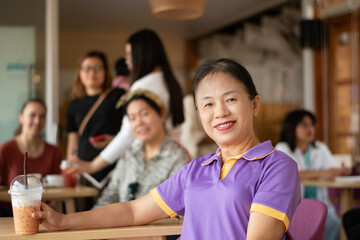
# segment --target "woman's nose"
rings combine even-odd
[[[39,116],[35,116],[33,119],[33,121],[35,124],[39,124],[40,120],[40,117]]]
[[[135,120],[135,126],[137,126],[142,125],[143,121],[142,117],[137,117]]]
[[[222,118],[228,115],[229,115],[230,112],[226,105],[222,103],[223,104],[217,104],[215,108],[215,117],[218,118]]]

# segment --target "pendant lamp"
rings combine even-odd
[[[157,17],[167,19],[183,20],[199,18],[203,15],[206,0],[149,0],[151,5],[153,14]]]

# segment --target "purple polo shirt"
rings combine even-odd
[[[222,166],[220,149],[213,153],[194,160],[180,169],[177,173],[151,191],[151,195],[157,203],[168,215],[172,217],[185,212],[181,239],[246,239],[246,234],[250,213],[254,211],[271,216],[283,222],[286,230],[300,200],[300,187],[297,163],[284,153],[275,150],[269,140],[249,149],[245,154],[228,159]]]

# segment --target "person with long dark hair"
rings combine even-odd
[[[286,231],[300,201],[300,186],[299,175],[296,162],[287,155],[274,149],[270,141],[261,142],[256,138],[253,127],[255,117],[260,109],[260,98],[250,75],[243,66],[229,59],[220,59],[203,64],[194,77],[193,91],[195,103],[202,125],[210,138],[214,140],[219,147],[216,152],[194,159],[165,181],[144,196],[131,201],[111,204],[90,211],[65,215],[56,212],[46,205],[42,203],[42,211],[33,212],[32,217],[38,219],[42,219],[42,225],[53,231],[71,229],[105,228],[119,226],[143,225],[159,219],[176,216],[185,212],[182,228],[181,239],[285,239]]]
[[[115,87],[124,89],[127,91],[128,91],[130,87],[130,77],[129,79],[130,72],[127,66],[124,56],[116,61],[114,69],[115,69],[116,76],[113,80],[112,83],[112,87],[117,88]]]
[[[316,118],[311,112],[302,109],[290,112],[285,118],[280,136],[280,141],[275,148],[287,154],[297,162],[299,171],[300,179],[332,179],[338,176],[345,175],[349,175],[351,171],[350,169],[343,167],[340,168],[336,167],[335,161],[328,147],[322,142],[315,140]],[[325,227],[324,239],[328,240],[339,239],[340,227],[340,220],[333,205],[328,198],[328,192],[327,188],[313,187],[303,187],[303,198],[310,198],[319,200],[323,202],[327,205],[328,209],[327,217]]]
[[[177,138],[178,127],[184,120],[182,96],[181,88],[172,71],[162,43],[158,35],[152,30],[145,29],[137,32],[130,36],[125,46],[126,56],[126,62],[131,74],[131,83],[130,92],[140,88],[148,90],[159,96],[164,104],[166,112],[168,113],[166,123],[165,121],[166,129],[173,138]],[[78,169],[81,172],[94,173],[115,162],[130,146],[134,138],[126,115],[123,120],[122,127],[120,131],[106,148],[90,163],[74,159]]]
[[[123,114],[121,110],[115,108],[116,103],[121,96],[126,92],[122,89],[112,89],[111,84],[112,80],[107,60],[104,52],[94,51],[90,51],[80,58],[77,65],[76,74],[73,84],[71,93],[72,99],[68,107],[67,116],[67,129],[68,133],[67,156],[68,161],[71,162],[73,158],[78,157],[86,161],[90,161],[102,151],[113,138],[115,134],[119,131]],[[101,181],[112,169],[114,165],[93,174],[93,176],[96,180]]]

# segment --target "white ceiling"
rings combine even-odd
[[[142,28],[149,28],[159,31],[164,31],[187,38],[195,38],[211,32],[278,5],[288,1],[289,0],[208,0],[205,7],[205,12],[203,17],[195,20],[167,20],[155,18],[152,14],[148,0],[59,0],[60,18],[60,31],[113,32],[132,32]],[[9,24],[37,24],[43,25],[44,19],[45,2],[50,0],[0,0],[0,25]]]

